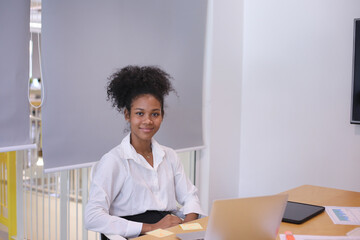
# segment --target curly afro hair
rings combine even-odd
[[[109,81],[107,87],[107,99],[112,102],[113,107],[116,107],[119,112],[123,112],[125,109],[130,112],[132,101],[141,95],[146,94],[150,94],[160,101],[162,114],[164,114],[164,96],[168,95],[171,91],[175,92],[170,81],[171,76],[158,67],[152,66],[127,66],[112,74],[108,79]]]

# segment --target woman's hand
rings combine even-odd
[[[198,219],[198,217],[199,215],[195,213],[190,213],[186,215],[184,221],[184,223]]]
[[[150,231],[161,228],[162,229],[168,228],[182,223],[184,221],[178,217],[174,215],[168,214],[158,222],[154,224],[148,224],[144,223],[141,232],[141,234],[143,234]]]

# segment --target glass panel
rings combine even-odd
[[[195,162],[196,151],[191,151],[187,152],[182,152],[178,153],[179,158],[183,165],[185,172],[193,184],[195,185],[195,166],[196,160]]]

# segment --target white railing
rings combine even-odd
[[[17,239],[56,240],[75,240],[100,239],[99,234],[85,229],[83,223],[83,212],[88,198],[89,180],[90,168],[84,168],[44,174],[42,166],[38,166],[39,158],[37,157],[36,150],[30,150],[17,153],[17,170],[18,174],[17,181],[19,187],[17,193],[18,203],[18,235]],[[195,165],[196,151],[179,153],[186,171],[194,183],[195,180]]]
[[[53,173],[44,174],[42,167],[36,165],[38,159],[34,158],[34,154],[27,152],[17,153],[17,171],[22,173],[22,177],[17,178],[18,185],[23,186],[17,190],[18,204],[18,212],[22,213],[22,216],[18,216],[18,239],[49,239],[54,240],[61,239],[99,239],[99,234],[84,229],[83,224],[83,213],[87,198],[89,184],[88,179],[90,168],[77,169]]]

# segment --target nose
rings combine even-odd
[[[153,122],[150,116],[148,116],[144,119],[144,123],[147,124],[152,124]]]

